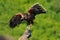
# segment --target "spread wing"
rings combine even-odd
[[[19,24],[24,20],[20,18],[22,18],[21,15],[14,15],[10,20],[9,26],[12,28],[13,28]]]

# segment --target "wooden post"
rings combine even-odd
[[[26,29],[24,33],[18,40],[29,40],[29,39],[31,36],[31,25],[29,25]]]

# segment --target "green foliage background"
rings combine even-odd
[[[37,3],[41,4],[46,10],[47,12],[48,13],[44,14],[37,15],[35,20],[33,21],[35,22],[34,25],[33,24],[31,31],[32,29],[32,38],[31,36],[30,40],[60,40],[60,0],[0,0],[0,35],[9,35],[13,36],[16,40],[18,40],[19,37],[23,34],[25,30],[27,25],[26,24],[25,22],[24,22],[16,27],[17,28],[11,29],[9,26],[9,21],[13,15],[14,15],[19,12],[28,12],[28,10],[33,4]]]

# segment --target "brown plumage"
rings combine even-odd
[[[11,18],[10,21],[9,25],[12,29],[13,28],[21,23],[22,23],[23,20],[27,21],[27,25],[33,24],[35,22],[33,22],[35,18],[36,15],[39,14],[46,13],[46,10],[43,8],[41,8],[43,7],[38,4],[35,4],[34,6],[29,9],[27,14],[23,13],[18,13]]]

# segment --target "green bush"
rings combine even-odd
[[[23,34],[25,30],[27,25],[26,24],[25,22],[24,22],[16,27],[17,28],[11,29],[9,26],[9,21],[13,15],[17,14],[19,12],[28,12],[28,10],[30,7],[36,3],[38,3],[42,5],[46,10],[46,14],[43,14],[37,15],[34,21],[34,25],[32,27],[32,38],[31,36],[30,40],[60,40],[60,34],[59,36],[60,32],[60,0],[0,0],[0,35],[9,35],[13,36],[16,40]]]

